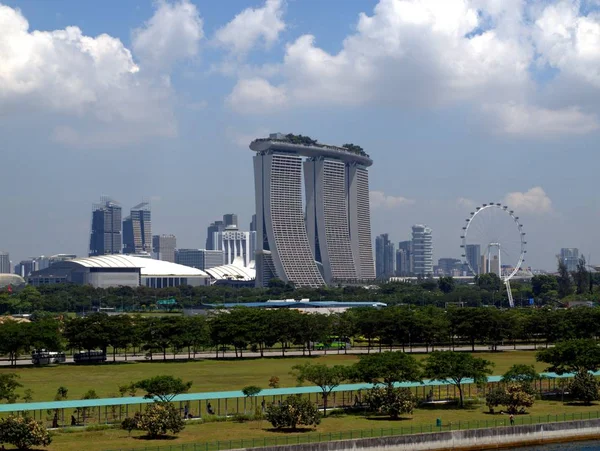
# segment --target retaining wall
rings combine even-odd
[[[523,445],[550,442],[562,442],[600,437],[600,419],[503,427],[482,429],[462,430],[421,434],[350,440],[303,444],[252,448],[247,451],[352,451],[356,450],[375,451],[411,451],[434,450],[478,450],[500,448],[505,448],[515,445]]]

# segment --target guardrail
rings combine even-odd
[[[397,428],[387,428],[330,432],[309,433],[247,439],[237,439],[198,443],[162,446],[152,446],[132,448],[117,448],[106,451],[223,451],[235,449],[286,445],[307,444],[332,441],[382,437],[440,432],[510,426],[510,421],[508,415],[502,418],[468,421],[449,422],[441,425],[427,424],[414,425]],[[600,418],[600,411],[593,412],[581,412],[577,413],[534,416],[524,415],[514,417],[514,425],[544,424],[548,423],[594,419]]]

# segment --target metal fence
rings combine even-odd
[[[443,423],[439,425],[429,424],[412,425],[398,428],[387,428],[343,431],[335,432],[309,433],[247,439],[237,439],[200,443],[160,446],[151,446],[132,448],[123,448],[113,449],[107,451],[221,451],[244,448],[253,448],[270,446],[304,444],[343,440],[383,437],[427,433],[442,432],[458,430],[475,429],[510,426],[510,421],[508,415],[501,418]],[[514,425],[524,425],[594,419],[600,418],[600,411],[591,412],[567,413],[551,415],[533,416],[514,416]]]

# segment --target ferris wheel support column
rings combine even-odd
[[[508,297],[509,305],[511,308],[514,307],[514,301],[511,290],[509,281],[508,279],[503,283],[505,283]]]

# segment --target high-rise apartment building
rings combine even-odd
[[[413,260],[413,271],[416,276],[424,276],[433,275],[433,253],[432,232],[431,228],[421,224],[417,224],[412,227],[412,238]]]
[[[106,198],[102,198],[100,204],[94,204],[93,208],[90,241],[89,256],[95,256],[121,253],[122,247],[122,217],[121,206],[111,199]]]
[[[209,225],[207,229],[206,248],[208,250],[216,250],[217,248],[216,242],[214,241],[215,233],[222,232],[225,228],[224,221],[215,221]]]
[[[238,218],[237,214],[228,213],[230,214],[225,214],[223,215],[223,219],[224,227],[226,228],[232,226],[238,227]]]
[[[577,270],[577,266],[579,259],[579,252],[578,248],[561,248],[560,254],[560,258],[562,262],[564,262],[569,272],[574,272]]]
[[[166,261],[175,263],[176,236],[172,235],[166,235],[154,235],[152,239],[153,247],[153,257],[158,260]]]
[[[394,244],[390,241],[387,232],[376,237],[376,278],[389,278],[395,274],[394,267]]]
[[[150,203],[144,202],[137,205],[130,210],[130,215],[123,220],[123,254],[134,254],[149,253],[152,251],[151,214]]]
[[[398,243],[398,249],[396,252],[396,276],[411,276],[413,272],[412,263],[412,241],[402,241]]]
[[[467,244],[465,248],[465,258],[468,263],[474,274],[473,275],[483,274],[485,271],[480,267],[481,261],[481,246],[478,244]]]
[[[310,138],[291,135],[272,134],[269,138],[254,140],[249,147],[257,153],[254,159],[256,206],[257,251],[256,256],[256,286],[266,286],[271,278],[276,278],[302,286],[315,287],[338,281],[368,279],[375,278],[371,240],[368,177],[367,167],[373,162],[359,146],[338,147],[319,144]],[[303,211],[303,167],[307,210]]]
[[[0,274],[7,274],[11,272],[10,256],[9,253],[5,252],[0,252]]]
[[[216,250],[196,249],[175,249],[175,263],[196,268],[202,270],[204,270],[223,265],[223,251]]]
[[[215,233],[213,239],[216,244],[217,250],[223,251],[224,257],[224,264],[232,264],[237,257],[241,258],[243,265],[247,267],[254,259],[256,236],[256,232],[250,232],[240,231],[235,225],[229,225],[224,231]]]

